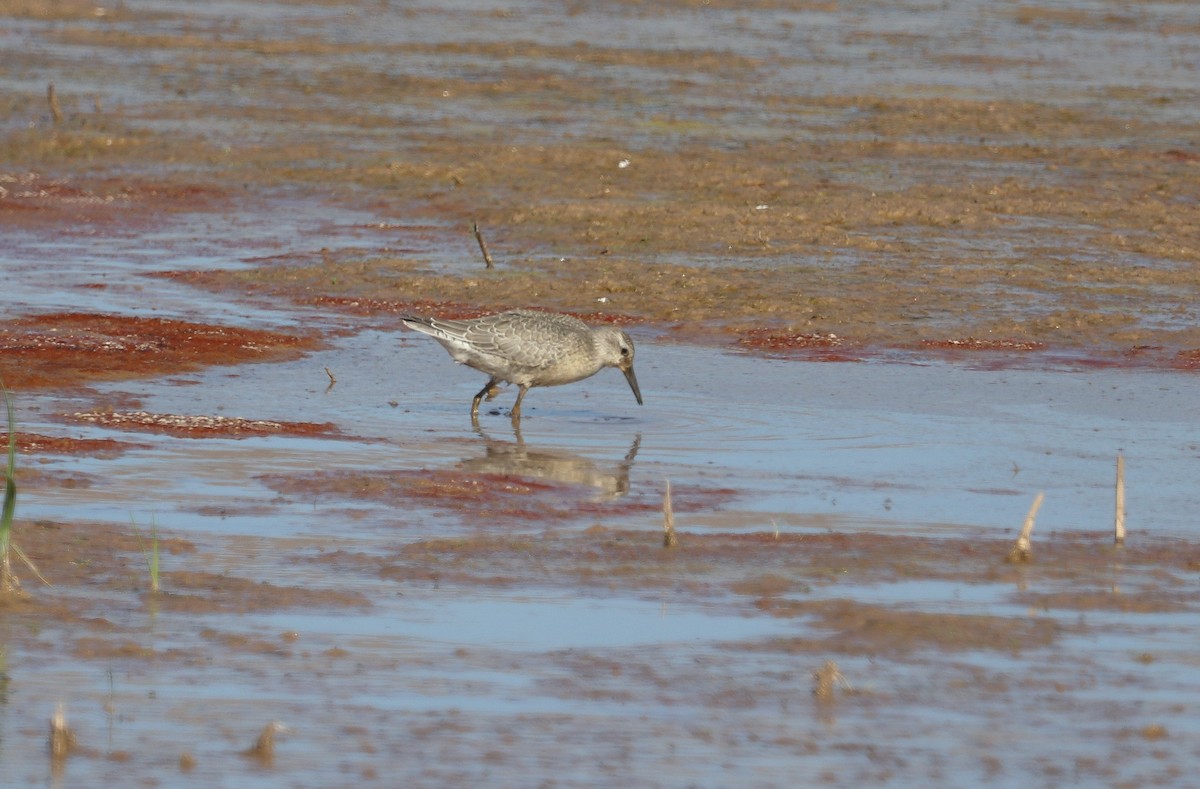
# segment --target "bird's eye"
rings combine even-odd
[[[629,355],[629,349],[626,347],[620,347],[620,352],[623,357]]]

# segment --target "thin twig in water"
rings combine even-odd
[[[47,98],[53,122],[56,125],[61,125],[63,121],[63,115],[57,97],[54,83],[48,83],[47,94]]]
[[[1126,533],[1125,526],[1125,495],[1124,462],[1123,454],[1118,453],[1116,469],[1115,498],[1114,544],[1119,547],[1124,545]]]
[[[20,558],[35,576],[46,586],[53,586],[43,575],[32,561],[15,543],[10,543],[10,547],[15,554]]]
[[[1044,499],[1044,492],[1039,492],[1035,498],[1027,515],[1019,536],[1013,548],[1007,556],[1007,562],[1028,562],[1031,558],[1031,547],[1030,536],[1033,530],[1037,513]]]
[[[479,246],[485,262],[486,268],[490,269],[494,268],[493,261],[478,225],[477,222],[472,222],[472,228],[473,232]]]
[[[335,377],[328,367],[325,367],[324,369],[330,381],[330,383],[326,391],[332,388],[337,382]]]
[[[663,524],[664,534],[664,541],[663,543],[665,548],[674,548],[678,546],[678,541],[675,530],[671,497],[670,484],[669,480],[667,480],[663,503],[663,512],[664,520]]]

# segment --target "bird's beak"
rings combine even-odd
[[[621,369],[626,378],[629,383],[632,390],[639,405],[643,404],[642,398],[635,374],[632,365],[627,366],[629,367],[622,367]]]

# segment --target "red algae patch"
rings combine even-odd
[[[860,361],[858,357],[842,348],[845,339],[837,334],[829,333],[780,333],[776,330],[768,329],[752,329],[742,333],[738,340],[738,345],[752,351],[800,356],[806,359],[816,361]]]
[[[333,437],[340,433],[332,423],[319,423],[255,420],[232,417],[195,415],[158,414],[141,411],[134,412],[94,411],[90,412],[77,412],[71,415],[71,419],[110,428],[151,431],[180,437],[197,438],[228,437],[238,438],[254,436],[275,435]]]
[[[68,387],[94,380],[109,380],[176,373],[210,365],[291,359],[319,346],[317,338],[249,328],[195,323],[180,320],[71,312],[47,314],[14,319],[0,329],[0,375],[11,390]]]
[[[1175,358],[1172,366],[1186,370],[1200,370],[1200,349],[1189,349],[1178,352]]]
[[[76,172],[67,177],[51,176],[34,171],[14,172],[0,170],[0,217],[8,227],[58,230],[63,227],[119,225],[126,228],[149,227],[166,212],[206,211],[221,207],[228,202],[228,192],[221,186],[210,184],[174,183],[149,176],[108,176]],[[32,148],[27,153],[35,157],[57,149],[104,151],[107,155],[117,150],[131,152],[143,147],[150,138],[139,132],[132,134],[108,134],[99,129],[50,132],[32,129],[7,139],[9,143]]]
[[[34,455],[48,454],[63,455],[82,455],[110,457],[131,449],[145,449],[150,445],[131,442],[124,442],[111,439],[91,439],[44,435],[18,432],[16,436],[16,445],[18,453]]]

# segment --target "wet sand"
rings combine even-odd
[[[1052,5],[626,2],[568,4],[229,3],[218,6],[1,2],[0,284],[9,309],[0,332],[0,373],[16,399],[19,497],[13,539],[52,586],[15,558],[21,591],[0,596],[0,771],[22,784],[138,783],[175,786],[488,785],[1178,785],[1196,766],[1193,665],[1200,547],[1194,520],[1194,370],[1199,362],[1196,68],[1200,17],[1188,4]],[[480,377],[400,330],[403,311],[463,316],[516,305],[555,309],[627,327],[639,344],[640,409],[616,373],[529,394],[520,432],[509,426],[507,390],[473,430],[466,413]],[[1113,466],[1119,451],[1128,461],[1130,540],[1112,546]],[[1045,490],[1030,563],[1004,561],[1030,500]],[[73,736],[67,756],[53,759],[47,724],[61,701]],[[663,548],[662,505],[668,479],[680,545]],[[162,591],[151,591],[147,553],[157,536]],[[497,263],[486,270],[471,225],[476,222]]]

